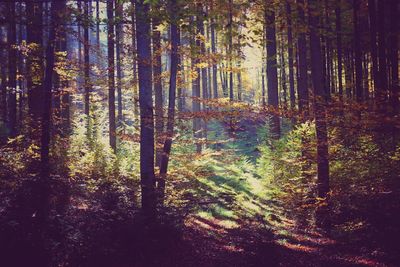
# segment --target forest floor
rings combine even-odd
[[[212,175],[199,180],[200,186],[196,186],[201,192],[203,201],[197,213],[191,214],[186,218],[185,223],[184,239],[188,240],[198,256],[191,259],[193,266],[365,266],[389,266],[370,256],[368,249],[347,244],[341,240],[336,239],[326,231],[316,227],[310,214],[299,214],[283,203],[275,199],[269,190],[265,190],[262,180],[256,170],[256,162],[258,155],[257,145],[263,140],[257,130],[260,125],[251,120],[246,120],[237,125],[235,133],[229,134],[230,140],[224,149],[225,151],[231,149],[233,153],[229,156],[218,158],[212,164]],[[377,256],[380,251],[375,251],[371,254]],[[365,239],[360,242],[370,242]]]
[[[118,185],[124,190],[115,190],[115,185],[106,185],[96,192],[88,193],[86,189],[76,185],[70,191],[71,198],[67,206],[56,209],[45,227],[36,224],[32,211],[26,208],[29,201],[28,196],[34,193],[21,186],[21,192],[3,191],[0,210],[0,266],[108,266],[113,267],[144,266],[200,266],[204,267],[243,266],[321,266],[325,267],[348,266],[398,266],[399,258],[395,253],[388,254],[376,244],[376,238],[366,233],[354,231],[352,235],[338,235],[315,227],[312,212],[302,212],[274,197],[274,189],[266,190],[268,186],[257,171],[258,146],[263,139],[259,130],[261,122],[243,120],[235,126],[233,133],[224,123],[210,123],[210,139],[225,141],[210,146],[200,160],[194,161],[186,154],[188,165],[197,172],[195,178],[175,186],[185,186],[184,194],[176,198],[181,200],[176,206],[181,210],[166,209],[164,219],[155,224],[149,223],[142,218],[132,196],[139,195],[133,190],[139,186],[130,180]],[[17,205],[11,206],[10,194],[23,195],[17,198]],[[385,232],[383,242],[389,243],[390,237]],[[358,222],[348,228],[362,228]],[[180,191],[173,187],[169,193]]]

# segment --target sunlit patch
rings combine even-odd
[[[277,243],[282,246],[289,249],[297,251],[305,252],[310,253],[315,253],[319,251],[320,249],[314,247],[308,246],[301,244],[295,244],[291,243],[286,240],[278,240]]]
[[[386,266],[386,265],[382,263],[375,260],[363,257],[350,255],[347,255],[343,257],[338,257],[336,258],[345,261],[349,263],[362,265],[367,266],[379,267],[383,267]]]
[[[315,237],[313,237],[306,235],[292,233],[290,236],[295,239],[299,242],[309,242],[313,243],[317,245],[332,245],[336,243],[336,241],[328,238],[319,237],[321,238]]]
[[[224,249],[231,252],[241,252],[245,251],[241,248],[234,245],[227,245],[223,246]]]

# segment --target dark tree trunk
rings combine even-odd
[[[378,3],[378,17],[377,15],[378,21],[378,53],[379,75],[378,102],[386,101],[387,95],[387,75],[386,52],[386,48],[385,17],[385,1],[379,0]]]
[[[229,97],[232,102],[234,100],[233,83],[233,74],[232,70],[233,66],[232,64],[233,58],[233,31],[232,33],[233,25],[233,0],[229,0],[229,23],[228,27],[229,31],[228,35],[229,43]]]
[[[89,47],[90,49],[89,28],[89,1],[85,0],[84,5],[84,24],[83,22],[84,38],[83,42],[84,48],[84,105],[85,103],[84,110],[85,114],[87,118],[86,126],[87,128],[87,133],[88,137],[90,136],[89,132],[90,118],[90,96],[91,92],[90,69],[90,54]]]
[[[287,109],[287,91],[286,72],[286,67],[284,54],[284,50],[283,45],[284,47],[283,39],[282,37],[280,56],[280,61],[281,79],[281,83],[283,98],[283,103],[282,105],[285,110]]]
[[[335,10],[336,20],[336,32],[337,52],[337,62],[338,88],[339,98],[340,102],[342,102],[343,96],[343,80],[342,76],[343,70],[343,62],[342,57],[343,59],[342,44],[342,37],[341,10],[341,0],[337,0],[337,5]]]
[[[288,1],[286,1],[287,21],[287,27],[288,47],[288,52],[289,76],[290,106],[293,111],[295,108],[295,102],[296,100],[294,82],[294,77],[293,50],[293,43],[292,24],[291,3]]]
[[[317,8],[317,0],[309,0],[309,12],[310,34],[311,65],[312,75],[312,79],[315,97],[315,116],[316,124],[317,146],[317,172],[318,194],[319,198],[326,198],[329,191],[329,172],[328,149],[326,118],[325,97],[326,92],[324,89],[324,84],[322,74],[322,63],[323,65],[321,50],[321,45],[319,29],[320,25],[319,24],[320,19],[316,12]]]
[[[153,18],[153,77],[155,100],[155,127],[156,149],[156,166],[160,166],[161,157],[162,153],[163,136],[164,128],[164,123],[163,98],[163,93],[162,80],[161,73],[162,75],[161,46],[161,32],[157,29],[161,22],[158,18]]]
[[[132,63],[133,79],[133,85],[134,105],[134,112],[135,116],[139,115],[138,87],[137,66],[137,55],[136,34],[136,16],[135,12],[136,8],[135,6],[136,4],[136,0],[131,0],[131,7],[132,33],[132,57],[133,65]]]
[[[0,87],[1,93],[1,116],[3,123],[7,123],[8,119],[7,113],[7,61],[2,61],[0,62],[1,66],[1,83]],[[6,43],[6,39],[5,32],[1,26],[0,28],[0,52],[1,58],[7,58],[6,47],[7,47]]]
[[[213,62],[212,68],[212,72],[213,96],[214,98],[218,98],[218,88],[217,75],[218,77],[217,70],[217,66],[216,62]],[[216,37],[215,23],[213,19],[211,19],[211,26],[210,24],[211,32],[211,51],[213,55],[216,55],[217,50],[216,43]]]
[[[370,33],[370,47],[371,51],[372,67],[372,77],[374,85],[374,91],[376,95],[379,86],[380,88],[379,81],[378,59],[377,56],[378,52],[376,51],[378,50],[377,45],[377,40],[376,19],[376,1],[374,0],[368,0],[369,25]]]
[[[209,97],[208,93],[207,72],[207,68],[203,67],[201,69],[201,78],[202,96],[203,102],[202,107],[203,112],[208,110],[207,105],[204,101],[206,101]],[[203,137],[206,141],[207,140],[208,130],[208,125],[207,118],[203,118],[202,127],[202,139]],[[204,23],[201,17],[197,22],[198,28],[199,33],[203,36],[205,36]],[[201,41],[200,46],[200,54],[205,56],[206,52],[205,42]],[[203,17],[204,16],[203,11],[204,10],[200,7],[198,10],[202,16]]]
[[[118,20],[116,24],[116,51],[117,85],[117,90],[118,96],[117,103],[118,115],[117,117],[118,125],[121,125],[123,121],[123,112],[122,89],[122,81],[123,75],[122,70],[121,53],[123,56],[123,46],[124,48],[123,41],[124,38],[123,33],[123,3],[121,0],[117,0],[116,5],[116,16]]]
[[[144,213],[151,217],[154,215],[156,206],[155,191],[154,157],[154,120],[153,111],[152,88],[152,75],[151,56],[150,22],[149,17],[149,5],[144,3],[144,0],[138,0],[136,3],[135,13],[136,17],[136,25],[137,33],[136,37],[138,66],[139,95],[140,113],[140,170],[141,180],[142,208]]]
[[[298,94],[299,102],[298,100],[299,110],[303,116],[307,117],[309,108],[308,84],[307,69],[307,49],[306,38],[304,30],[300,30],[298,40],[298,69],[299,67],[297,84],[298,86]],[[298,0],[298,10],[300,27],[303,28],[305,27],[304,0]]]
[[[99,0],[96,0],[96,43],[98,47],[99,50],[100,48],[100,5]]]
[[[360,6],[359,0],[353,0],[353,8],[354,40],[355,62],[355,88],[356,98],[359,102],[363,100],[363,91],[362,84],[363,80],[362,75],[362,56],[360,40],[360,35],[359,22],[358,13]]]
[[[32,116],[34,121],[38,121],[42,113],[43,103],[43,92],[42,87],[43,75],[42,48],[42,3],[36,3],[32,1],[26,0],[26,9],[31,12],[27,12],[27,44],[29,45],[36,44],[36,49],[33,49],[28,57],[27,64],[27,77],[28,99],[29,112]]]
[[[397,0],[391,0],[390,3],[390,37],[389,41],[390,45],[390,57],[389,55],[391,74],[391,97],[392,107],[395,114],[399,113],[399,71],[398,46],[399,24],[398,20],[399,12],[399,5]]]
[[[17,103],[16,92],[17,82],[16,84],[17,74],[16,66],[17,58],[17,51],[15,47],[17,43],[16,36],[16,25],[15,18],[16,14],[15,9],[15,2],[8,2],[8,12],[9,17],[8,22],[9,22],[8,33],[8,43],[9,47],[8,58],[8,88],[9,92],[8,99],[8,106],[10,135],[13,137],[17,134]]]
[[[169,94],[168,113],[166,134],[167,134],[164,145],[163,150],[160,167],[160,174],[159,191],[161,195],[161,201],[163,201],[165,188],[165,180],[167,173],[169,158],[171,150],[173,134],[174,134],[175,107],[177,80],[178,65],[179,61],[179,55],[178,48],[180,44],[180,36],[176,18],[175,19],[175,15],[177,11],[176,0],[170,0],[170,9],[172,20],[170,27],[171,35],[171,64],[170,73]]]
[[[195,41],[193,35],[191,40],[192,52],[191,58],[192,70],[195,70],[197,74],[196,78],[192,79],[192,111],[194,112],[193,127],[194,136],[196,144],[196,152],[201,154],[202,148],[202,144],[198,141],[201,137],[201,120],[198,113],[199,113],[201,109],[200,100],[199,102],[200,94],[200,70],[198,66],[199,62],[199,57],[196,53],[201,45],[198,39]],[[201,18],[197,17],[197,31],[194,32],[194,35],[199,31],[199,22]]]
[[[276,40],[275,17],[275,12],[271,10],[270,11],[266,5],[265,10],[266,36],[267,70],[266,68],[267,79],[267,83],[268,105],[272,107],[277,111],[279,104],[278,80],[277,65],[277,49]],[[273,114],[270,119],[271,138],[276,139],[280,139],[280,120],[279,115]]]
[[[109,143],[114,152],[116,152],[116,131],[115,108],[115,77],[114,73],[115,65],[114,46],[115,48],[114,33],[114,0],[107,0],[107,16],[108,22],[107,20],[108,36],[107,40],[108,62],[108,93],[109,115]]]
[[[50,167],[49,156],[51,136],[52,99],[52,95],[53,73],[55,57],[54,51],[56,36],[56,30],[60,25],[60,13],[64,1],[55,1],[51,7],[51,19],[49,27],[49,33],[48,42],[45,55],[46,66],[44,74],[43,89],[43,108],[41,134],[40,163],[41,167],[40,172],[41,176],[40,185],[41,192],[40,193],[40,206],[38,212],[38,217],[41,222],[46,218],[48,210],[48,205],[50,186]]]

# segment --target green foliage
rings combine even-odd
[[[315,161],[315,140],[315,127],[313,123],[308,122],[299,125],[279,140],[275,141],[267,145],[260,145],[259,148],[261,154],[257,161],[257,172],[264,180],[268,184],[277,189],[275,192],[284,193],[294,200],[298,200],[308,196],[312,193],[314,185],[315,169],[316,165],[309,162]]]

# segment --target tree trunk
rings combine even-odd
[[[108,62],[108,93],[109,115],[109,143],[114,152],[116,152],[116,131],[115,110],[115,77],[114,73],[115,65],[114,48],[115,44],[114,39],[115,38],[114,33],[114,0],[107,0],[107,19],[108,36],[107,40]]]
[[[356,99],[359,103],[363,100],[362,75],[362,57],[360,41],[360,32],[358,19],[358,15],[359,5],[360,5],[359,0],[353,0],[353,14],[354,40],[355,62],[355,87]]]
[[[137,0],[135,10],[137,35],[136,36],[138,67],[140,118],[140,166],[142,202],[142,208],[145,214],[151,217],[154,217],[156,205],[155,192],[154,156],[154,120],[153,111],[152,88],[152,74],[151,57],[150,21],[149,20],[149,5],[144,3],[146,0]]]
[[[287,0],[286,2],[287,20],[287,27],[288,47],[288,52],[289,76],[290,106],[293,111],[295,108],[295,102],[296,100],[294,82],[294,77],[293,50],[293,43],[292,24],[291,3]]]
[[[122,89],[122,80],[123,76],[122,69],[121,54],[123,54],[123,46],[124,48],[123,42],[124,38],[123,33],[123,4],[122,0],[117,0],[116,5],[116,16],[118,20],[117,24],[116,25],[116,54],[117,76],[117,89],[118,97],[117,101],[118,105],[117,106],[118,112],[117,119],[119,127],[122,124],[123,120],[123,112]]]
[[[27,13],[27,45],[35,44],[36,48],[32,50],[27,59],[27,77],[28,99],[29,113],[33,116],[33,121],[37,122],[42,113],[43,104],[42,87],[43,75],[42,48],[42,3],[37,3],[27,0],[26,3],[26,10],[32,11]]]
[[[342,44],[342,35],[341,30],[342,32],[341,15],[341,0],[337,0],[337,5],[335,10],[336,20],[336,32],[337,52],[337,66],[338,86],[339,99],[341,103],[343,100],[343,80],[342,75],[343,69],[342,71],[343,66],[343,62],[342,57],[343,59]]]
[[[233,25],[233,1],[231,0],[229,0],[229,23],[228,27],[229,31],[228,35],[229,43],[229,97],[232,102],[234,100],[233,83],[233,74],[232,70],[233,66],[232,64],[233,58],[233,35],[232,31]]]
[[[324,84],[322,74],[322,63],[323,65],[321,50],[321,46],[319,28],[320,27],[319,23],[320,19],[317,11],[317,0],[309,0],[309,13],[310,35],[311,66],[312,72],[312,79],[315,97],[315,116],[316,124],[317,146],[317,170],[318,196],[321,198],[326,198],[329,191],[329,172],[328,149],[326,118],[325,97],[326,92],[324,89]]]
[[[155,100],[155,127],[156,149],[156,166],[160,166],[161,157],[162,153],[163,136],[164,128],[164,123],[163,116],[164,118],[163,103],[163,98],[162,75],[161,46],[161,34],[158,28],[161,22],[159,18],[153,18],[153,77]]]
[[[83,42],[84,48],[84,106],[84,110],[86,117],[87,122],[86,123],[87,135],[90,139],[90,97],[91,91],[90,68],[90,52],[89,47],[90,49],[89,28],[89,1],[85,0],[84,5],[84,17],[85,19],[83,24],[84,32],[84,38]]]
[[[8,104],[10,136],[13,137],[17,134],[17,100],[16,95],[17,85],[16,81],[17,77],[16,65],[17,59],[17,51],[15,47],[17,43],[16,42],[16,25],[15,18],[16,14],[15,9],[15,2],[9,2],[8,5],[9,24],[8,31],[8,43],[9,47],[8,58],[8,88],[9,92],[8,99]]]
[[[133,86],[134,106],[134,112],[135,116],[139,116],[138,93],[138,87],[137,66],[137,57],[136,32],[136,16],[135,12],[136,8],[135,6],[136,0],[131,0],[131,7],[132,33],[132,58],[133,64],[132,68],[133,74],[132,72],[133,78]]]
[[[166,134],[167,134],[164,145],[162,157],[160,167],[160,174],[159,191],[161,195],[161,203],[164,198],[165,184],[165,180],[167,173],[169,158],[171,150],[173,134],[174,134],[175,107],[177,80],[178,65],[179,61],[179,53],[178,48],[180,44],[180,36],[176,18],[175,17],[177,10],[176,4],[176,0],[170,0],[170,9],[172,20],[170,27],[171,35],[171,66],[170,73],[169,94],[168,113]]]
[[[390,32],[391,30],[389,44],[390,42],[390,57],[389,57],[391,69],[391,99],[393,112],[396,114],[399,112],[399,89],[400,91],[399,84],[399,70],[398,47],[398,41],[399,29],[398,31],[399,24],[398,20],[399,10],[399,5],[397,0],[390,0],[390,26],[391,24]]]
[[[41,195],[39,196],[40,200],[40,205],[38,213],[38,217],[40,221],[43,221],[46,217],[48,210],[48,205],[50,186],[50,168],[49,155],[51,136],[51,128],[52,106],[52,93],[53,73],[55,57],[54,50],[56,35],[56,30],[60,25],[60,13],[64,1],[55,1],[51,7],[51,19],[49,29],[49,36],[45,56],[46,66],[44,74],[43,91],[43,108],[41,134],[40,163],[41,167],[40,171],[41,177],[40,183]]]
[[[213,62],[212,68],[212,72],[213,94],[213,98],[218,98],[218,84],[217,80],[218,76],[217,71],[217,66],[216,62]],[[211,32],[211,50],[213,55],[215,56],[217,52],[216,45],[216,36],[215,23],[213,19],[211,19],[211,26],[210,24]]]
[[[266,74],[267,72],[267,81],[268,105],[274,108],[276,110],[273,112],[277,112],[279,105],[278,79],[277,66],[277,51],[276,40],[275,17],[275,12],[267,9],[269,8],[265,6],[266,39],[267,65]],[[273,114],[270,119],[270,123],[271,137],[274,139],[280,139],[280,119],[278,115]]]
[[[298,85],[299,111],[301,112],[302,116],[307,117],[309,108],[308,84],[307,69],[307,50],[306,37],[303,29],[306,25],[305,21],[304,6],[304,0],[298,0],[298,12],[299,16],[300,30],[298,40],[298,69],[299,67],[297,85]]]
[[[385,1],[379,0],[378,3],[378,43],[379,77],[379,85],[378,102],[386,101],[387,96],[387,75],[386,52],[386,42],[385,37],[386,39],[385,26]]]

